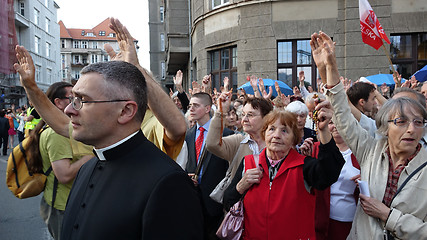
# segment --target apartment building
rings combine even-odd
[[[61,52],[60,56],[61,78],[64,81],[73,82],[77,81],[80,76],[79,74],[83,67],[89,64],[98,62],[109,61],[110,59],[103,47],[106,43],[110,44],[117,53],[119,50],[119,46],[116,40],[116,35],[109,27],[110,20],[108,18],[92,28],[67,28],[65,24],[61,21],[59,21],[60,31],[60,46]],[[138,48],[137,44],[138,40],[134,40],[136,47]]]
[[[254,75],[264,78],[278,79],[292,86],[298,85],[298,71],[304,70],[307,83],[316,86],[315,82],[318,76],[316,67],[312,59],[309,40],[312,33],[321,30],[329,34],[336,43],[336,51],[340,74],[354,80],[362,76],[391,72],[384,49],[376,50],[362,42],[360,30],[358,0],[281,0],[149,0],[150,18],[150,48],[152,71],[163,69],[160,64],[164,62],[165,80],[170,79],[179,68],[185,72],[186,86],[192,80],[200,80],[205,74],[213,74],[213,87],[219,87],[225,75],[231,79],[234,90],[246,81],[246,75]],[[369,0],[371,5],[391,42],[385,46],[391,57],[395,68],[406,78],[422,67],[427,64],[427,7],[425,0]],[[165,81],[165,86],[170,88],[170,81]]]
[[[42,0],[38,1],[28,0],[13,0],[13,7],[9,10],[14,12],[14,22],[15,26],[17,43],[24,46],[29,52],[33,58],[36,69],[36,81],[38,85],[42,90],[46,90],[52,83],[58,81],[60,76],[59,59],[59,27],[57,23],[57,9],[60,7],[52,0]],[[20,83],[18,74],[10,73],[12,74],[0,74],[0,84],[2,96],[2,107],[9,107],[12,103],[19,106],[27,103],[25,92]]]

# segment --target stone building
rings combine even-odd
[[[336,43],[336,50],[340,73],[344,76],[355,80],[362,76],[391,72],[384,49],[376,50],[362,42],[360,30],[358,0],[313,0],[309,1],[271,0],[149,0],[150,16],[151,71],[158,74],[164,69],[164,86],[169,87],[174,83],[170,80],[179,68],[184,71],[187,85],[192,80],[201,80],[204,75],[212,74],[214,80],[213,86],[218,87],[226,75],[232,79],[233,89],[246,82],[246,75],[255,75],[262,78],[269,78],[282,80],[290,86],[295,86],[298,81],[298,72],[304,69],[307,83],[315,86],[317,71],[312,59],[309,43],[310,36],[313,32],[321,30],[329,34]],[[404,77],[408,77],[418,69],[427,64],[427,0],[369,0],[370,3],[392,44],[385,46],[396,68]]]

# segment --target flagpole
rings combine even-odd
[[[396,73],[396,71],[390,57],[390,55],[386,48],[384,43],[382,39],[381,41],[383,42],[382,46],[389,61],[391,68],[392,68],[393,76],[394,79],[398,79],[398,77]],[[396,87],[400,87],[401,86],[401,82],[397,82],[396,85]]]

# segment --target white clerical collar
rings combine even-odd
[[[117,146],[118,146],[131,138],[136,135],[139,131],[139,130],[134,133],[123,139],[116,143],[111,145],[104,148],[98,149],[94,148],[94,152],[95,150],[97,157],[98,155],[98,159],[102,161],[106,161],[106,159],[103,153],[105,151],[113,148]]]

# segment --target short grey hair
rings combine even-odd
[[[136,102],[138,107],[137,112],[135,116],[137,120],[142,122],[147,108],[148,99],[147,98],[147,89],[145,77],[138,68],[131,64],[123,61],[111,61],[107,62],[100,62],[88,65],[81,70],[82,75],[89,73],[97,73],[102,75],[105,81],[105,83],[102,90],[105,96],[114,99],[128,99]]]
[[[427,113],[426,108],[417,101],[413,99],[406,97],[398,97],[400,98],[392,99],[388,100],[379,110],[376,116],[376,125],[379,133],[383,136],[387,136],[388,131],[389,127],[389,121],[391,117],[396,116],[405,117],[404,109],[418,113],[422,116],[423,119],[427,119]],[[424,132],[425,134],[425,127]]]
[[[303,103],[299,101],[296,101],[289,103],[285,109],[285,110],[293,113],[299,115],[303,114],[308,115],[309,111],[307,106]]]

